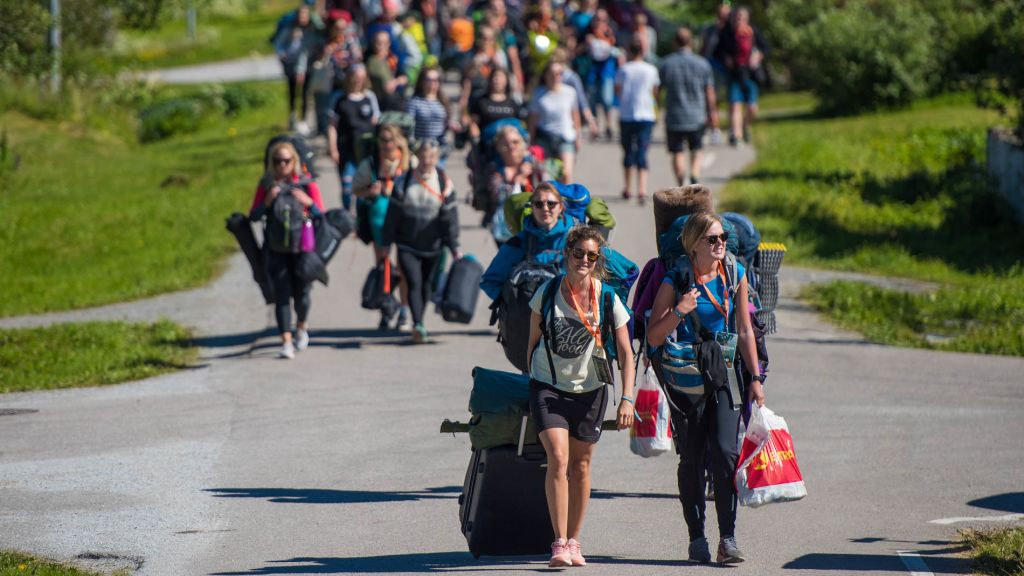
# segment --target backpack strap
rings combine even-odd
[[[563,276],[559,275],[549,281],[542,294],[541,303],[541,321],[540,326],[545,345],[545,349],[548,360],[552,386],[557,386],[557,374],[553,360],[551,346],[554,324],[554,313],[556,292],[561,284]]]
[[[690,260],[681,258],[676,261],[671,271],[673,282],[673,286],[677,302],[683,293],[683,286],[687,284],[687,279],[680,268],[681,266],[685,266],[692,276],[692,270],[687,263]],[[713,339],[713,335],[709,335],[705,330],[699,317],[695,309],[686,315],[686,321],[690,323],[690,328],[696,337],[698,343],[708,339]]]

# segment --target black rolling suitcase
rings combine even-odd
[[[484,270],[480,263],[473,256],[466,256],[452,263],[445,286],[441,306],[441,314],[445,321],[467,324],[471,322],[475,310],[480,289],[480,282]]]
[[[546,454],[540,444],[531,444],[523,447],[521,454],[515,445],[505,445],[474,451],[467,471],[462,494],[459,499],[461,526],[473,557],[507,555],[547,555],[554,537],[547,506],[544,485],[546,470]]]

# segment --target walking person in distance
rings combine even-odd
[[[700,181],[703,158],[703,138],[709,120],[713,130],[718,130],[718,121],[716,95],[711,65],[707,60],[692,51],[692,33],[687,28],[678,28],[676,35],[677,51],[663,59],[659,68],[662,89],[665,94],[665,120],[667,148],[672,157],[674,171],[678,187],[686,184],[686,147],[690,150],[689,183],[696,184]]]
[[[282,343],[281,358],[293,359],[296,351],[305,349],[309,342],[307,319],[311,304],[311,282],[301,279],[296,272],[300,255],[300,241],[303,227],[310,216],[324,212],[324,207],[317,184],[304,178],[296,148],[289,142],[280,142],[271,147],[265,174],[257,188],[250,212],[250,219],[255,221],[267,216],[265,241],[269,246],[268,267],[275,291],[275,316]],[[291,309],[293,305],[297,320],[295,338],[291,332]]]

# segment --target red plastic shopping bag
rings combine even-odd
[[[800,470],[797,464],[793,442],[785,420],[764,406],[759,407],[755,405],[745,432],[739,456],[735,479],[740,505],[756,507],[772,503],[798,500],[806,496],[806,490]]]
[[[636,389],[635,408],[641,419],[635,419],[630,430],[630,448],[633,453],[646,458],[659,455],[672,450],[672,444],[669,406],[666,398],[652,371],[649,367],[640,378]]]

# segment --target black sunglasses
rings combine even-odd
[[[532,201],[531,204],[535,209],[547,208],[548,210],[552,210],[560,203],[556,201],[542,201],[538,200],[536,201]]]
[[[284,165],[291,163],[294,159],[291,157],[275,157],[273,160],[275,164]]]
[[[730,235],[726,232],[721,233],[723,234],[717,235],[710,235],[703,237],[709,245],[713,246],[719,242],[726,243]]]
[[[582,260],[586,259],[588,262],[593,263],[597,261],[601,256],[599,252],[594,252],[586,251],[582,249],[578,248],[574,248],[570,250],[570,254],[577,260]]]

